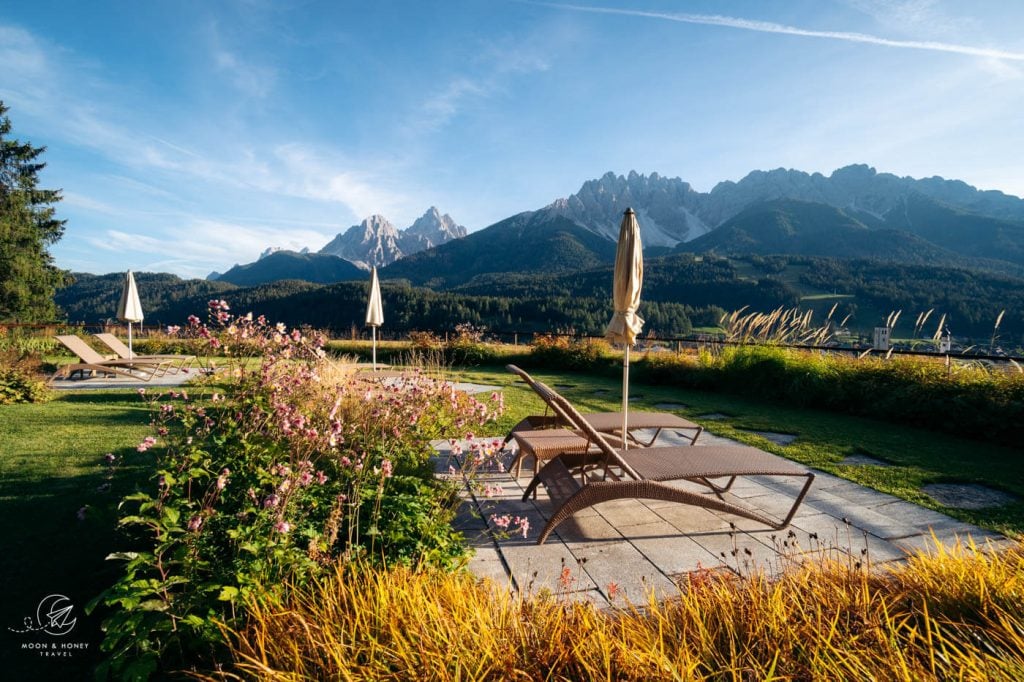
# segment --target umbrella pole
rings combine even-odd
[[[373,371],[377,371],[376,354],[376,327],[375,325],[371,327],[372,331],[372,355]]]
[[[623,449],[628,449],[627,414],[628,416],[628,395],[629,373],[630,346],[627,342],[625,346],[624,356],[623,371],[622,406],[622,441]]]
[[[132,360],[134,356],[133,352],[132,337],[132,324],[129,320],[128,324],[129,360]]]

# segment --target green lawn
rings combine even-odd
[[[6,679],[64,678],[84,679],[95,659],[86,652],[68,660],[41,661],[36,653],[18,650],[20,639],[6,629],[33,614],[42,596],[58,592],[70,597],[79,620],[72,636],[96,651],[100,643],[99,616],[86,617],[80,609],[114,578],[113,566],[103,561],[108,551],[124,548],[114,528],[117,500],[137,486],[148,485],[147,456],[134,448],[148,432],[148,405],[132,391],[77,391],[63,394],[49,404],[0,406],[0,580],[7,589],[3,609],[4,646],[0,649],[0,665]],[[942,481],[977,481],[1015,494],[1024,500],[1024,451],[839,414],[757,403],[726,395],[634,384],[632,393],[643,398],[631,404],[636,409],[655,409],[656,403],[678,403],[687,406],[679,413],[703,423],[710,432],[730,437],[1001,532],[1024,533],[1024,502],[989,511],[960,511],[941,507],[918,490],[923,483]],[[541,371],[524,367],[546,383],[572,386],[558,389],[583,410],[616,410],[620,399],[619,380],[567,372]],[[507,413],[492,432],[503,433],[524,415],[544,411],[540,400],[501,367],[483,367],[456,373],[460,380],[503,386]],[[103,458],[109,451],[131,463],[119,471],[107,493],[97,489],[106,482]],[[888,467],[855,467],[839,464],[844,456],[862,452],[896,465]],[[795,434],[799,437],[791,446],[779,446],[742,429],[768,430]],[[700,420],[708,412],[728,415],[720,421]],[[75,515],[84,506],[84,521]]]
[[[145,478],[145,459],[134,448],[148,432],[149,413],[146,403],[133,391],[74,391],[46,404],[0,406],[0,581],[5,589],[0,627],[5,634],[0,656],[4,679],[87,679],[100,643],[99,616],[85,617],[82,607],[115,577],[114,567],[103,559],[118,544],[115,527],[117,501]],[[26,639],[7,630],[35,612],[42,597],[55,593],[67,596],[75,606],[76,628],[63,639],[89,644],[87,652],[76,651],[70,659],[41,659],[38,653],[19,649]],[[106,493],[97,489],[107,482],[104,454],[127,455],[131,465],[120,470]],[[83,521],[77,515],[82,506],[85,510]]]

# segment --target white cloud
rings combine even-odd
[[[193,216],[181,220],[175,227],[146,232],[108,229],[85,238],[84,242],[94,249],[120,254],[121,262],[134,264],[134,269],[148,270],[159,266],[169,268],[181,275],[204,277],[212,270],[224,271],[233,264],[253,261],[270,245],[297,251],[306,248],[316,251],[330,240],[334,232],[292,227],[285,232],[270,224],[244,224],[237,222],[207,219]]]
[[[244,61],[235,54],[224,49],[216,49],[213,54],[214,63],[219,71],[224,72],[228,75],[233,85],[242,93],[255,98],[264,98],[272,91],[276,78],[276,70],[271,68]]]
[[[509,45],[491,42],[482,47],[475,64],[466,69],[473,74],[462,73],[452,76],[439,87],[436,92],[417,105],[415,111],[409,118],[404,131],[408,138],[442,129],[474,102],[492,97],[504,91],[505,84],[514,77],[547,70],[551,67],[540,49],[531,45],[518,43]]]
[[[895,48],[945,52],[992,59],[1016,61],[1024,61],[1024,53],[993,48],[977,47],[946,42],[913,40],[897,40],[861,33],[852,32],[812,30],[770,22],[717,15],[657,12],[637,10],[547,3],[531,3],[559,9],[583,12],[641,17],[683,23],[718,26],[758,32],[828,39],[877,45]]]
[[[964,17],[950,17],[942,9],[936,0],[846,0],[847,4],[870,17],[885,29],[920,36],[940,36],[951,37],[962,35],[964,28],[976,24],[974,20]]]

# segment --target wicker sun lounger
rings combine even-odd
[[[774,529],[784,528],[790,523],[814,480],[814,474],[799,465],[749,446],[686,446],[616,449],[565,399],[538,381],[537,388],[547,393],[552,405],[598,448],[600,452],[573,450],[559,455],[550,460],[531,481],[523,496],[525,502],[541,483],[554,505],[554,512],[537,538],[541,545],[558,525],[578,512],[599,503],[616,499],[649,499],[677,502],[729,513],[762,523]],[[806,481],[784,518],[780,521],[723,497],[738,476],[769,476],[804,477]],[[669,485],[670,481],[688,481],[708,487],[709,493],[701,493]],[[710,479],[729,478],[725,486],[716,485]]]
[[[703,430],[702,426],[669,412],[632,411],[628,413],[628,436],[630,443],[647,447],[652,446],[663,430],[682,431],[693,432],[685,434],[690,440],[691,445],[695,443]],[[511,441],[515,432],[521,430],[533,430],[570,426],[564,417],[560,416],[547,399],[545,393],[537,389],[538,382],[526,372],[515,365],[509,364],[506,369],[520,377],[541,397],[552,414],[528,416],[515,425],[505,439],[506,444]],[[622,431],[622,412],[601,412],[582,415],[594,429],[605,434],[617,434]],[[640,441],[639,432],[650,432],[654,432],[646,441]]]
[[[72,335],[55,336],[58,341],[79,358],[80,362],[62,365],[50,380],[51,383],[58,378],[71,379],[76,373],[83,377],[87,372],[115,376],[121,376],[137,380],[148,381],[158,374],[162,375],[166,370],[166,362],[118,359],[112,360],[103,357],[78,336]]]
[[[126,360],[166,362],[170,370],[175,373],[187,368],[196,361],[196,355],[170,354],[142,355],[134,353],[115,335],[108,333],[98,333],[93,336],[121,358]]]

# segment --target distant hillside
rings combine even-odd
[[[74,273],[74,283],[56,293],[55,301],[71,322],[95,323],[115,318],[125,277],[124,273],[114,273],[103,275],[95,275],[84,273]],[[134,275],[146,321],[159,321],[161,317],[153,315],[154,311],[159,311],[185,300],[205,299],[224,296],[236,288],[232,283],[194,279],[183,280],[175,275],[164,273],[135,272]],[[199,314],[205,314],[205,307],[198,309]]]
[[[328,283],[341,281],[365,279],[368,274],[350,262],[337,256],[315,253],[302,253],[291,251],[281,250],[269,254],[255,262],[243,265],[237,265],[218,277],[216,281],[243,286],[250,286],[282,280],[298,279],[318,283]]]
[[[1008,261],[1024,266],[1024,220],[1014,221],[979,215],[943,204],[919,194],[911,194],[885,215],[885,225],[894,229],[905,230],[933,243],[954,251],[962,256]]]
[[[696,257],[688,254],[645,259],[645,267],[642,302],[677,302],[693,309],[715,306],[733,309],[745,306],[766,310],[781,306],[795,306],[801,298],[798,291],[768,274],[758,278],[741,277],[733,263],[726,258]],[[485,274],[455,288],[455,292],[476,295],[499,294],[506,297],[519,298],[550,296],[570,299],[587,298],[610,300],[612,295],[613,265],[604,265],[584,271],[560,274],[526,273]]]
[[[959,260],[956,254],[905,231],[890,229],[873,229],[841,210],[823,204],[784,199],[758,203],[731,218],[712,232],[687,243],[678,246],[677,250],[696,253],[711,252],[722,254],[784,254],[852,258],[878,258],[908,262],[950,263]]]
[[[387,279],[406,279],[414,284],[438,288],[448,288],[468,281],[478,274],[512,272],[567,272],[585,269],[614,260],[615,244],[561,216],[538,213],[523,213],[464,237],[402,259],[381,270],[381,276]]]
[[[866,332],[895,310],[904,310],[896,335],[910,337],[916,315],[935,309],[923,336],[930,336],[942,315],[958,340],[970,337],[987,346],[992,336],[994,320],[1005,310],[997,337],[1008,349],[1024,344],[1024,278],[939,266],[902,264],[878,260],[848,260],[807,256],[729,256],[683,254],[647,259],[640,314],[648,321],[644,331],[664,335],[687,333],[691,325],[715,325],[722,312],[747,306],[763,312],[779,306],[813,308],[819,321],[833,304],[838,304],[837,320],[851,313],[850,327]],[[383,281],[385,335],[417,329],[445,331],[464,321],[500,330],[545,331],[572,329],[580,333],[600,334],[611,315],[611,265],[602,265],[575,272],[519,272],[483,273],[449,291],[434,291],[391,280]],[[362,281],[326,285],[287,280],[249,288],[199,280],[183,281],[173,276],[139,273],[139,287],[148,323],[181,324],[191,313],[205,317],[207,301],[214,296],[228,299],[235,314],[253,312],[290,325],[308,324],[346,335],[351,328],[363,329],[368,282]],[[123,275],[83,276],[60,299],[75,312],[71,320],[93,322],[113,317]]]

